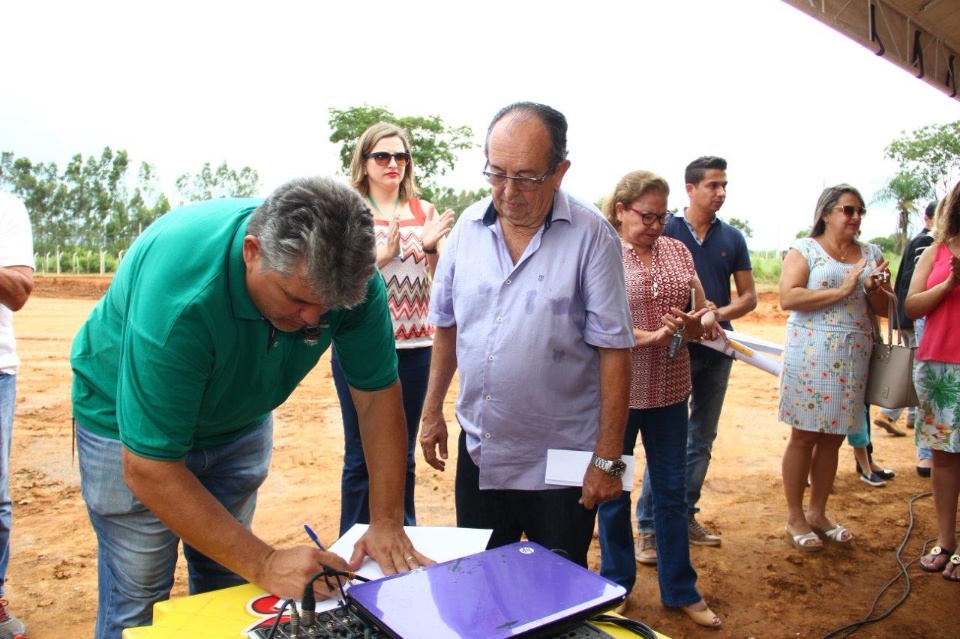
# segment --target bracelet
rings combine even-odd
[[[435,245],[433,248],[428,249],[426,246],[422,246],[422,249],[425,254],[435,254],[439,251]]]
[[[863,288],[865,294],[869,296],[870,295],[872,295],[882,288],[879,285],[871,290],[867,290],[867,289],[865,285],[861,288]]]

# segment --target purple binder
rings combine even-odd
[[[346,594],[352,608],[363,619],[391,637],[402,639],[433,638],[493,639],[515,637],[550,636],[601,612],[616,607],[627,595],[624,588],[535,543],[520,542],[378,580],[352,586]]]

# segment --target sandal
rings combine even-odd
[[[835,524],[834,527],[828,530],[822,530],[811,526],[811,529],[826,540],[828,540],[836,544],[842,545],[846,545],[851,543],[853,539],[853,535],[841,524]]]
[[[701,626],[713,628],[719,628],[722,624],[721,619],[708,606],[702,610],[694,610],[689,606],[682,606],[681,608],[693,622]]]
[[[943,571],[947,563],[952,560],[951,554],[955,558],[954,550],[948,550],[936,545],[931,549],[930,553],[921,559],[920,564],[921,568],[926,572],[939,572]],[[929,559],[924,563],[923,559]],[[942,556],[943,560],[939,560]]]
[[[949,573],[945,569],[941,574],[944,580],[955,582],[960,582],[960,555],[954,554],[950,557],[947,567],[951,568]]]
[[[790,541],[796,548],[802,552],[816,552],[823,550],[823,543],[819,536],[814,532],[794,535],[786,526],[784,526]]]

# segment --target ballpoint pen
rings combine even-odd
[[[322,544],[316,534],[308,524],[304,524],[304,529],[306,533],[315,545],[322,551],[327,551],[326,547]]]

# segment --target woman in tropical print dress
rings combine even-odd
[[[914,379],[920,403],[915,431],[916,445],[932,449],[932,485],[938,532],[937,545],[921,561],[921,567],[928,572],[940,572],[945,580],[960,582],[960,554],[957,550],[957,510],[960,491],[960,333],[955,328],[960,313],[960,182],[947,196],[937,217],[933,233],[935,243],[922,253],[914,272],[905,304],[906,316],[913,318],[926,317],[917,352]]]

